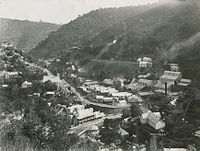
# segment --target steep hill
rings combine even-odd
[[[126,61],[131,61],[135,62],[138,57],[144,56],[148,56],[153,58],[154,64],[158,66],[162,64],[162,61],[166,59],[169,61],[177,62],[180,64],[182,71],[187,78],[192,77],[195,79],[200,80],[198,71],[194,74],[195,70],[199,71],[197,67],[200,66],[200,62],[197,60],[200,58],[199,51],[199,47],[200,17],[200,12],[199,8],[195,3],[188,1],[170,1],[150,6],[151,8],[136,14],[126,19],[122,22],[117,23],[110,27],[106,29],[102,32],[93,38],[90,42],[86,43],[84,48],[81,54],[81,59],[89,57],[92,61],[83,66],[83,69],[92,72],[96,70],[100,66],[99,71],[104,70],[104,68],[107,73],[108,64],[106,64],[104,60],[116,60],[123,62]],[[124,73],[125,68],[117,69],[120,67],[117,63],[115,67],[113,64],[115,63],[112,61],[112,70],[109,70],[109,72],[117,70],[123,71],[121,73],[126,75],[127,72]],[[132,66],[127,65],[128,72],[134,72],[129,70]],[[199,64],[195,67],[194,71],[192,67],[194,63]],[[97,58],[97,61],[93,60]],[[102,59],[102,62],[99,61]]]
[[[167,60],[179,63],[182,71],[186,77],[192,77],[193,79],[200,80],[200,72],[193,73],[192,66],[195,62],[197,65],[195,69],[200,66],[199,57],[200,59],[199,52],[200,12],[198,5],[192,1],[182,1],[170,0],[146,6],[138,7],[127,7],[116,9],[102,9],[91,12],[63,26],[57,31],[53,33],[36,47],[31,53],[38,57],[50,57],[58,55],[61,51],[70,52],[74,59],[79,61],[83,71],[87,71],[90,73],[103,71],[112,75],[116,73],[125,75],[127,74],[132,74],[136,67],[135,63],[137,58],[143,56],[147,56],[152,57],[156,66],[161,66],[163,60]],[[67,51],[74,46],[78,46],[80,50]],[[133,62],[132,64],[126,61]]]
[[[144,11],[148,7],[125,7],[121,8],[110,8],[95,10],[76,19],[67,24],[62,26],[59,30],[50,34],[47,39],[46,39],[40,43],[37,47],[32,50],[32,54],[37,57],[52,57],[57,55],[62,51],[66,51],[72,48],[72,47],[81,48],[84,43],[91,40],[93,37],[97,35],[104,30],[112,26],[114,23],[119,22],[131,16],[136,13]]]
[[[38,43],[46,38],[50,32],[57,30],[60,26],[60,25],[53,24],[41,22],[33,22],[25,20],[18,20],[10,19],[0,18],[0,42],[7,41],[13,42],[16,47],[22,49],[28,50],[31,49],[37,45]]]
[[[183,42],[191,37],[200,31],[200,18],[199,9],[194,3],[188,2],[171,2],[167,3],[163,3],[145,11],[132,16],[125,20],[121,23],[116,24],[102,32],[92,39],[86,46],[96,51],[95,47],[106,47],[110,41],[111,42],[116,39],[116,43],[109,45],[109,49],[103,54],[101,54],[101,58],[105,59],[109,59],[113,58],[117,60],[134,60],[138,57],[142,55],[149,55],[156,58],[155,54],[159,54],[163,56],[165,54],[169,56],[168,52],[172,46],[178,43]]]

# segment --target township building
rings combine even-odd
[[[44,76],[43,78],[43,82],[50,81],[53,83],[61,83],[61,81],[59,75],[56,76],[52,75],[47,75],[49,76]]]
[[[165,122],[160,119],[161,118],[155,115],[155,114],[150,111],[146,111],[148,112],[142,114],[140,118],[140,122],[143,124],[147,124],[156,130],[163,129],[165,126]]]
[[[44,95],[48,98],[55,96],[56,92],[54,91],[47,91],[47,93],[46,91]]]
[[[138,58],[137,62],[140,68],[143,68],[152,67],[152,59],[148,57],[144,57],[142,58]]]
[[[4,81],[5,75],[5,71],[0,71],[0,83],[3,83]]]
[[[95,120],[103,118],[105,115],[105,114],[99,111],[95,111],[94,113],[93,108],[91,108],[85,109],[83,105],[74,105],[76,106],[72,106],[67,109],[71,112],[70,113],[72,118],[73,124],[74,125],[84,124],[84,123]]]
[[[177,84],[180,86],[186,86],[190,85],[192,81],[189,79],[181,79],[179,83]]]
[[[114,83],[112,79],[104,79],[103,82],[104,84],[109,85],[113,85]]]
[[[17,72],[5,72],[5,79],[13,79],[18,77],[19,75],[19,73]]]
[[[183,87],[190,85],[192,81],[189,79],[184,79],[182,78],[182,74],[181,72],[173,71],[164,71],[164,73],[157,82],[155,86],[157,88],[159,88],[164,89],[165,87],[165,83],[167,83],[167,88],[171,88],[169,87],[175,84],[179,85],[180,86],[185,86]],[[176,66],[175,64],[174,66]]]
[[[139,79],[137,82],[137,84],[143,87],[149,87],[153,86],[153,82],[154,84],[153,80],[143,79]]]
[[[169,64],[171,71],[179,72],[179,65],[177,64],[172,63],[170,64]]]
[[[111,96],[116,98],[123,99],[128,98],[132,96],[132,93],[124,92],[113,92],[111,95]]]
[[[154,113],[149,110],[141,104],[141,105],[138,106],[139,111],[140,121],[136,126],[136,138],[138,143],[143,143],[148,142],[149,144],[149,150],[152,151],[158,151],[162,150],[162,146],[159,145],[159,137],[162,137],[164,130],[165,126],[165,122],[159,117],[161,116],[157,114],[159,113]]]
[[[104,97],[103,100],[104,103],[113,103],[114,99],[113,101],[113,97]]]
[[[165,83],[167,83],[167,88],[169,88],[176,83],[178,84],[179,82],[182,78],[182,76],[181,72],[169,71],[164,71],[164,73],[157,82],[155,86],[157,88],[159,88],[164,89],[165,87]]]
[[[32,87],[32,83],[27,81],[26,81],[22,83],[21,87],[23,88],[27,88]]]
[[[141,97],[140,97],[136,95],[132,95],[129,99],[128,97],[128,103],[133,103],[142,102],[142,101]]]
[[[164,71],[164,76],[163,74],[160,78],[160,81],[163,83],[171,83],[175,84],[176,81],[177,83],[181,80],[182,76],[181,72],[169,71]]]

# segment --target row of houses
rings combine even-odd
[[[87,80],[86,80],[81,87],[80,85],[79,88],[80,89],[87,94],[89,94],[93,96],[93,99],[101,103],[117,106],[122,106],[127,104],[128,97],[129,98],[133,96],[133,94],[132,93],[126,92],[120,92],[114,88],[113,87],[100,85],[97,81]],[[110,85],[111,83],[109,82],[113,81],[109,79],[105,79],[103,82],[103,84],[106,80],[108,83],[108,80]]]

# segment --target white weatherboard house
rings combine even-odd
[[[147,124],[156,130],[163,129],[165,127],[165,123],[164,121],[160,119],[161,118],[155,115],[155,114],[148,110],[148,111],[142,114],[140,118],[140,122],[143,124]]]
[[[68,107],[68,109],[73,118],[73,124],[76,125],[83,124],[87,122],[102,118],[103,116],[104,118],[105,114],[101,112],[97,111],[95,111],[94,113],[93,108],[91,108],[85,109],[83,105],[73,105],[75,106]]]
[[[5,79],[9,79],[16,78],[20,75],[19,74],[18,72],[5,72]]]
[[[43,82],[50,81],[53,83],[61,83],[61,80],[59,76],[49,75],[51,76],[44,76],[43,78]]]
[[[114,83],[112,79],[105,79],[104,78],[103,83],[109,85],[113,85]]]
[[[21,87],[23,88],[27,88],[32,87],[32,83],[27,81],[23,82]]]
[[[152,59],[148,57],[144,57],[142,58],[138,58],[137,62],[140,68],[152,67]]]
[[[163,83],[167,82],[168,83],[173,83],[174,85],[175,82],[179,82],[181,80],[182,76],[181,72],[167,71],[166,71],[163,73],[165,74],[160,77],[160,81]]]
[[[178,72],[179,70],[179,65],[177,64],[170,64],[171,71],[173,71]]]
[[[155,87],[163,89],[165,88],[165,83],[167,83],[167,88],[171,88],[169,87],[175,84],[176,83],[177,83],[177,85],[182,78],[182,74],[181,72],[169,71],[164,71],[164,73],[160,78],[156,84]]]
[[[179,83],[177,84],[180,86],[186,86],[190,85],[192,81],[189,79],[181,79]]]

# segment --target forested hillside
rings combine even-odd
[[[126,67],[121,65],[127,61],[136,62],[137,58],[143,56],[147,56],[152,57],[154,61],[154,65],[160,66],[164,60],[166,60],[179,63],[184,76],[190,78],[191,76],[193,80],[200,80],[199,75],[199,57],[200,59],[199,50],[200,14],[199,7],[194,3],[189,1],[181,2],[173,1],[175,2],[168,2],[161,4],[153,5],[151,9],[146,10],[124,20],[124,22],[118,23],[109,28],[108,28],[93,38],[90,42],[86,44],[82,51],[84,53],[79,53],[81,59],[85,58],[86,61],[92,61],[83,66],[84,70],[87,70],[91,72],[99,70],[103,70],[106,72],[113,72],[112,74],[116,72],[124,74],[133,73],[132,67],[134,68],[132,64],[127,64]],[[109,64],[104,61],[105,60],[113,60]],[[121,61],[121,64],[116,63],[113,61]],[[193,67],[196,62],[197,66]]]
[[[116,9],[112,8],[108,9],[102,9],[90,12],[90,13],[82,16],[66,25],[62,26],[59,30],[53,33],[36,47],[32,52],[33,55],[39,57],[53,57],[58,55],[62,52],[68,52],[72,59],[79,61],[83,71],[89,71],[89,73],[103,71],[113,74],[116,72],[127,75],[127,72],[133,73],[134,66],[130,63],[126,63],[126,61],[135,62],[138,57],[143,56],[148,56],[153,58],[155,65],[162,65],[163,60],[166,60],[180,63],[182,71],[186,77],[190,77],[191,74],[195,80],[200,80],[198,75],[200,75],[197,71],[194,75],[191,67],[194,62],[198,64],[199,37],[200,27],[200,11],[198,5],[193,1],[179,1],[174,0],[170,1],[166,1],[146,6],[134,7],[127,7]],[[74,45],[76,49],[71,49]]]
[[[72,48],[73,47],[79,47],[81,48],[84,43],[90,41],[93,37],[97,35],[104,30],[110,27],[117,22],[123,21],[125,19],[138,13],[143,11],[148,8],[147,6],[145,7],[132,7],[114,8],[110,8],[95,10],[78,18],[63,26],[57,31],[50,34],[47,39],[46,39],[40,43],[37,47],[32,50],[32,54],[37,57],[50,57],[58,55],[61,51],[66,51]]]
[[[14,44],[17,48],[27,50],[31,49],[37,45],[41,40],[45,39],[50,32],[57,30],[60,26],[60,25],[53,24],[41,22],[34,22],[23,20],[18,20],[10,19],[0,18],[0,42],[7,41],[13,42]]]
[[[169,58],[175,53],[168,51],[175,51],[170,48],[178,43],[183,42],[191,37],[200,31],[200,26],[199,9],[194,3],[186,2],[172,2],[170,3],[165,3],[157,6],[133,16],[128,18],[121,23],[116,24],[97,35],[91,42],[86,45],[89,49],[97,50],[95,48],[100,46],[105,47],[110,41],[116,40],[116,43],[109,45],[108,49],[105,53],[101,55],[101,59],[109,59],[113,58],[117,60],[136,60],[138,56],[147,55],[157,58],[157,53],[161,57],[165,57]],[[175,56],[172,57],[175,58]]]

